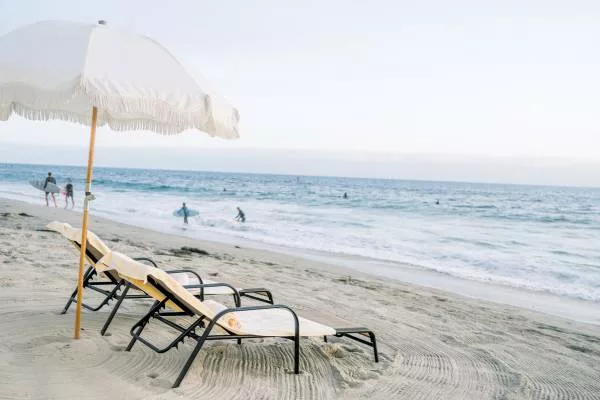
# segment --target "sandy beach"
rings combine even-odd
[[[164,354],[156,354],[144,345],[136,345],[130,353],[123,350],[130,338],[129,328],[150,305],[147,300],[124,301],[123,310],[116,318],[107,337],[98,333],[110,309],[84,313],[82,339],[73,341],[73,309],[63,316],[59,313],[75,284],[78,258],[74,250],[62,236],[45,230],[46,223],[57,219],[80,227],[80,213],[0,199],[0,399],[128,398],[133,399],[211,398],[223,399],[600,399],[600,326],[584,324],[523,309],[471,299],[436,290],[375,277],[292,256],[164,234],[120,224],[92,216],[90,228],[114,249],[134,257],[149,256],[163,268],[190,268],[207,277],[245,287],[264,286],[272,290],[276,303],[288,304],[304,315],[329,314],[373,329],[379,341],[380,363],[374,363],[369,347],[336,337],[327,343],[314,339],[302,340],[301,375],[291,374],[293,348],[289,341],[279,339],[249,340],[241,345],[230,342],[211,342],[201,351],[180,388],[169,388],[192,350],[190,342]],[[167,331],[157,323],[151,335],[167,338]],[[209,255],[180,251],[185,246],[205,250]]]

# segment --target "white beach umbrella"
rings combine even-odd
[[[162,134],[175,134],[192,128],[214,136],[231,139],[238,137],[238,112],[194,79],[166,49],[150,38],[107,26],[102,21],[98,24],[62,21],[48,21],[34,24],[13,31],[0,38],[0,120],[6,121],[13,113],[32,120],[46,120],[53,119],[77,122],[91,127],[82,227],[82,241],[78,279],[78,291],[75,324],[75,338],[79,337],[84,262],[85,256],[89,201],[93,200],[91,188],[96,126],[106,125],[114,130],[147,130]]]

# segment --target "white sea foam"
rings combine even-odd
[[[390,262],[399,269],[407,264],[463,279],[498,284],[600,302],[600,250],[596,246],[600,238],[600,191],[586,189],[534,188],[507,186],[356,180],[329,178],[304,178],[299,182],[293,177],[160,171],[104,170],[96,172],[97,182],[94,189],[97,198],[92,207],[94,214],[139,226],[206,239],[214,237],[344,255],[352,255]],[[9,172],[0,170],[6,177],[0,185],[0,196],[32,202],[43,202],[43,193],[23,183],[39,171],[31,166],[12,166]],[[182,232],[183,221],[171,215],[184,201],[201,215],[191,218],[186,230]],[[76,188],[82,186],[82,169],[72,169],[62,173],[73,177]],[[234,221],[237,205],[245,211],[247,220],[244,224]],[[351,193],[346,201],[340,197],[345,190]],[[435,205],[435,199],[442,197],[441,205]],[[65,200],[59,196],[59,207]]]

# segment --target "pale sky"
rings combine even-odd
[[[600,162],[600,1],[505,0],[489,1],[472,0],[372,1],[330,0],[293,2],[281,0],[231,1],[16,1],[0,0],[0,34],[39,20],[62,19],[95,22],[100,19],[151,37],[164,45],[193,73],[200,73],[241,112],[241,140],[230,142],[189,133],[176,137],[165,137],[144,133],[113,133],[106,129],[99,130],[98,145],[168,147],[174,150],[191,148],[310,149],[377,153],[491,157],[560,157],[581,162]],[[46,144],[87,146],[88,133],[85,127],[64,123],[35,123],[16,118],[0,125],[0,145]]]

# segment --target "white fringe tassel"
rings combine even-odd
[[[0,120],[7,121],[13,113],[31,120],[60,120],[77,123],[89,126],[91,122],[91,111],[94,106],[98,108],[98,126],[108,125],[112,130],[120,131],[144,130],[167,135],[176,134],[189,129],[197,129],[210,135],[230,139],[239,138],[238,128],[239,114],[233,107],[226,117],[217,118],[213,109],[211,97],[203,93],[196,96],[183,96],[175,106],[159,98],[111,96],[98,92],[93,86],[83,82],[79,78],[69,84],[64,85],[65,90],[50,91],[32,87],[21,83],[15,83],[0,87]]]

